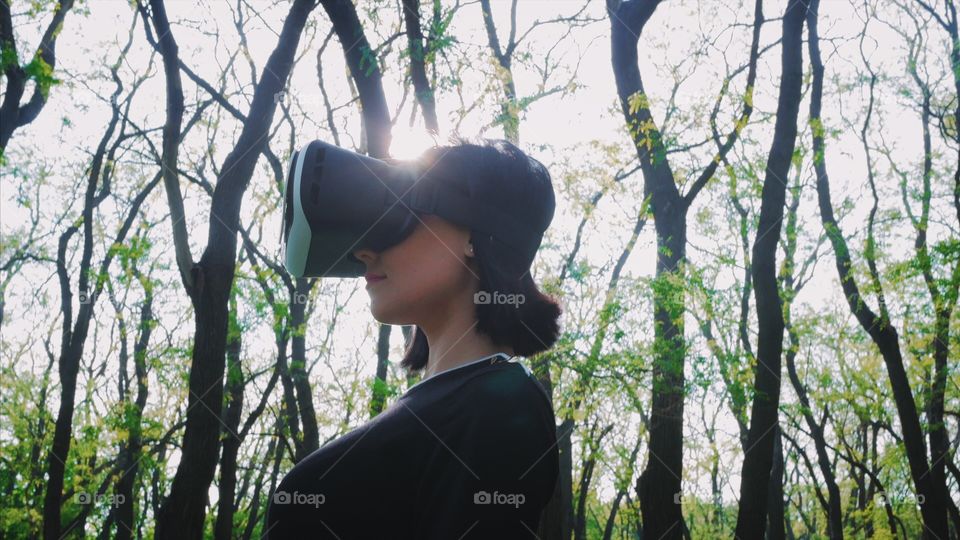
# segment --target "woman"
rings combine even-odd
[[[559,468],[554,413],[548,395],[526,366],[515,359],[548,350],[557,339],[560,305],[539,291],[529,272],[539,244],[522,253],[508,247],[503,239],[471,229],[433,214],[418,214],[420,222],[407,239],[381,252],[357,250],[351,254],[365,264],[372,315],[381,323],[417,327],[400,365],[412,371],[423,371],[423,377],[387,409],[367,423],[326,444],[296,464],[280,483],[271,498],[266,527],[268,538],[410,539],[533,538],[538,528],[540,514],[555,489]],[[550,176],[545,167],[505,140],[432,148],[419,159],[424,182],[449,182],[481,206],[496,208],[518,222],[543,234],[553,218],[555,203]]]

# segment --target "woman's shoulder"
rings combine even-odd
[[[528,368],[518,360],[491,364],[482,369],[475,372],[466,383],[476,392],[490,397],[527,395],[540,396],[547,400],[546,391]]]
[[[493,364],[473,374],[461,387],[457,393],[461,399],[470,403],[476,415],[496,421],[503,427],[505,418],[512,419],[516,425],[528,427],[531,422],[552,426],[555,421],[552,405],[545,389],[526,366],[516,361]]]

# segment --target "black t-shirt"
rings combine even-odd
[[[297,463],[280,482],[269,503],[266,536],[270,539],[302,538],[375,539],[506,539],[535,537],[541,511],[551,496],[560,470],[553,408],[543,387],[523,364],[504,361],[505,355],[443,371],[411,387],[392,405],[365,424],[332,441]]]

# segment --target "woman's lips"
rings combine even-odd
[[[364,275],[368,285],[374,283],[384,280],[387,276],[370,273]]]

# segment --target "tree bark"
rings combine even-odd
[[[179,185],[178,166],[178,152],[180,143],[182,119],[184,112],[184,99],[179,67],[178,47],[168,21],[163,0],[151,0],[151,19],[158,35],[157,44],[163,60],[166,85],[166,110],[163,131],[161,165],[167,199],[171,214],[170,218],[175,249],[175,257],[183,285],[189,296],[193,296],[192,256],[190,250],[182,196]],[[150,41],[148,20],[144,15],[144,25]]]
[[[768,515],[765,539],[770,540],[785,540],[785,506],[783,498],[783,484],[784,460],[779,423],[775,427],[773,461],[767,493],[768,499]]]
[[[299,411],[302,428],[302,445],[299,449],[298,461],[319,448],[319,429],[315,409],[313,403],[313,393],[306,369],[306,334],[305,329],[307,320],[306,309],[306,299],[310,294],[314,281],[303,278],[296,278],[290,300],[290,322],[291,348],[290,371],[297,399],[297,407]]]
[[[370,418],[377,416],[384,408],[387,396],[387,373],[389,365],[389,352],[390,336],[392,332],[392,325],[380,324],[377,345],[377,366],[372,388],[372,395],[370,407]]]
[[[243,409],[244,377],[240,356],[242,345],[242,330],[237,321],[237,310],[235,293],[230,308],[226,350],[227,370],[226,391],[226,403],[222,420],[226,432],[223,437],[222,451],[219,467],[219,475],[217,513],[214,528],[214,539],[219,540],[229,540],[233,538],[233,523],[236,488],[237,461],[242,438],[238,433]]]
[[[418,104],[421,108],[427,130],[434,133],[439,131],[434,94],[426,74],[426,59],[430,52],[429,44],[424,44],[420,12],[420,0],[402,0],[406,33],[408,40],[408,47],[410,59],[410,74]]]
[[[764,536],[768,507],[768,491],[778,417],[784,321],[777,277],[776,257],[786,199],[786,183],[795,147],[802,81],[802,31],[808,3],[803,0],[790,0],[783,18],[782,69],[774,136],[767,162],[757,234],[752,251],[752,273],[758,322],[757,364],[755,371],[755,391],[748,434],[748,445],[742,465],[739,511],[735,535],[740,538],[760,538]]]

